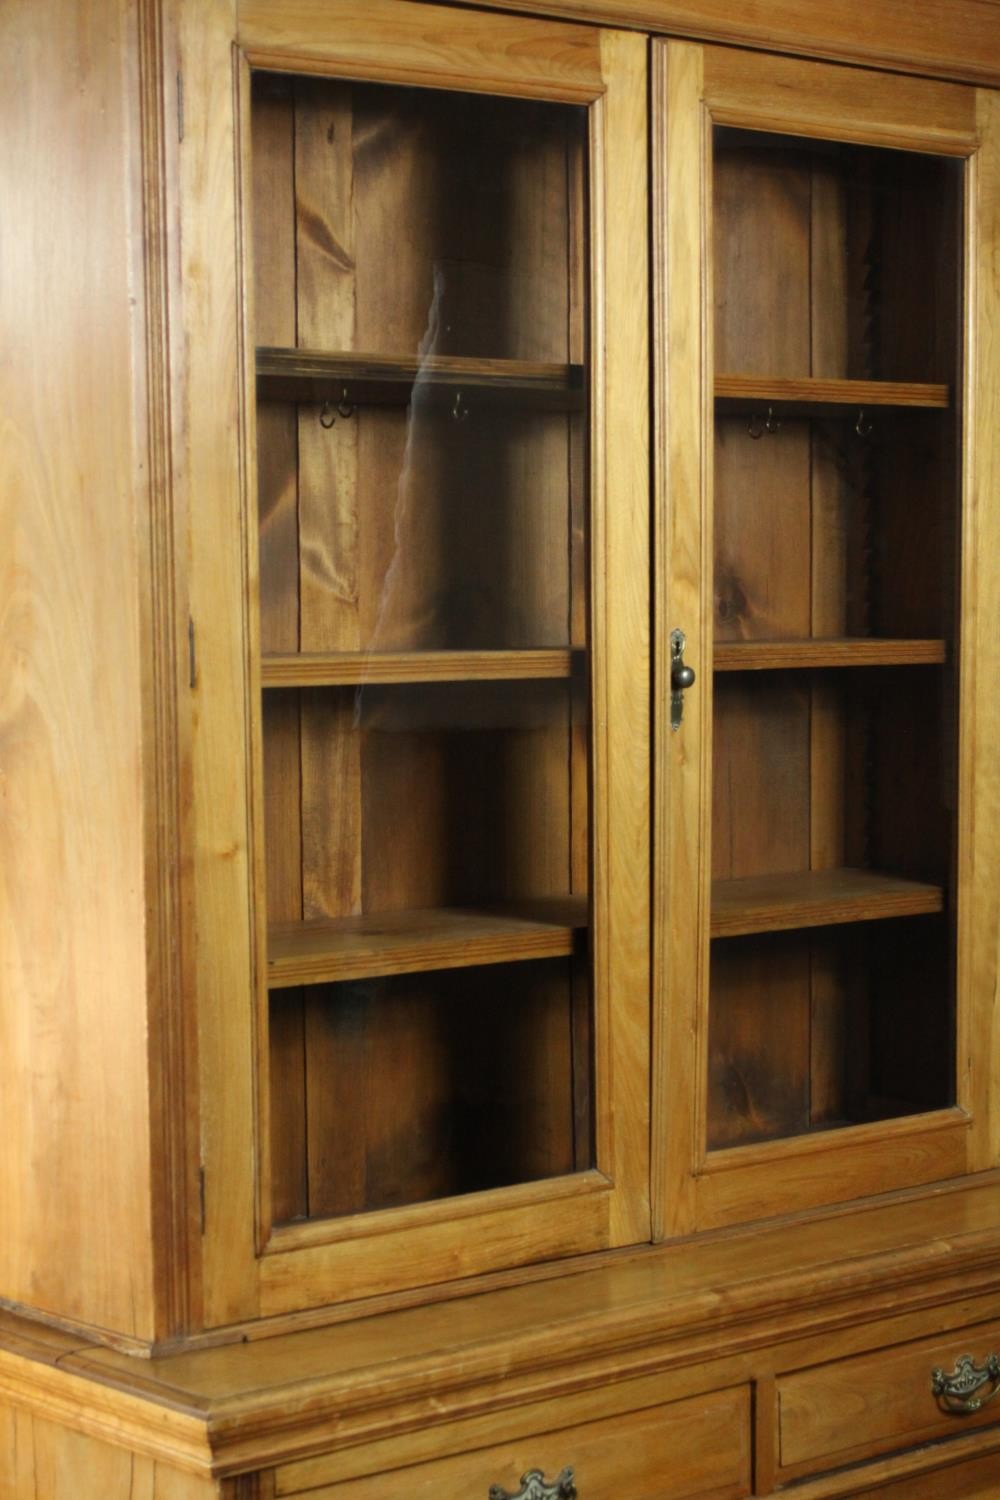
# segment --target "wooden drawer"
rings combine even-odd
[[[932,1390],[932,1371],[939,1367],[950,1375],[960,1357],[970,1354],[977,1366],[983,1366],[989,1353],[1000,1353],[1000,1322],[991,1322],[823,1365],[782,1377],[777,1381],[779,1457],[779,1478],[783,1480],[963,1433],[1000,1421],[1000,1400],[975,1412],[956,1414],[942,1411]],[[987,1385],[977,1394],[987,1397],[991,1387]]]
[[[488,1500],[490,1485],[498,1484],[515,1494],[523,1473],[538,1468],[550,1484],[565,1466],[572,1466],[581,1500],[694,1500],[738,1500],[750,1493],[750,1389],[744,1386],[609,1416],[599,1420],[532,1434],[460,1454],[316,1487],[323,1460],[289,1466],[276,1472],[276,1496],[308,1495],[309,1500]]]

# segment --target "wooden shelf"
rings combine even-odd
[[[415,389],[451,402],[459,390],[469,410],[477,404],[524,404],[551,410],[580,410],[584,403],[584,371],[582,365],[446,356],[418,357],[261,347],[256,352],[257,390],[260,398],[305,402],[339,401],[346,398],[351,403],[407,405]]]
[[[517,650],[297,653],[263,655],[261,662],[261,681],[264,688],[463,681],[566,679],[572,676],[574,657],[582,661],[583,653],[566,647]]]
[[[440,908],[379,913],[342,919],[279,923],[270,926],[268,942],[268,986],[273,989],[417,972],[565,956],[573,952],[574,932],[587,926],[587,898],[581,896],[544,898],[507,903],[487,909]]]
[[[843,868],[714,881],[712,885],[711,936],[724,937],[934,913],[943,911],[944,897],[942,887],[863,870]]]
[[[719,672],[749,671],[803,668],[885,666],[939,664],[946,662],[946,642],[938,639],[885,639],[845,637],[835,638],[716,642],[714,649],[714,669]]]
[[[747,411],[764,403],[779,404],[783,413],[788,415],[845,414],[845,408],[895,407],[947,409],[950,405],[950,388],[944,384],[812,378],[798,379],[749,375],[723,374],[715,376],[714,389],[718,408],[723,411]]]

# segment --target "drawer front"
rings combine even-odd
[[[491,1486],[500,1485],[513,1496],[520,1491],[521,1476],[532,1470],[542,1470],[546,1484],[553,1484],[563,1469],[571,1466],[581,1500],[694,1500],[738,1500],[750,1493],[750,1400],[747,1386],[612,1416],[598,1421],[517,1438],[506,1443],[318,1488],[288,1489],[289,1471],[277,1473],[276,1495],[308,1495],[308,1500],[488,1500]]]
[[[778,1378],[779,1473],[782,1479],[951,1436],[1000,1421],[1000,1396],[994,1404],[988,1400],[997,1383],[988,1377],[979,1388],[963,1396],[960,1361],[970,1355],[973,1371],[985,1371],[990,1355],[1000,1354],[1000,1323],[992,1322],[832,1363]],[[942,1370],[956,1394],[937,1398],[932,1387],[933,1371]],[[942,1410],[942,1403],[958,1408],[977,1400],[984,1403],[977,1409]]]

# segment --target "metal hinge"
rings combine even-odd
[[[206,1204],[205,1171],[204,1166],[199,1167],[199,1195],[200,1233],[204,1236],[206,1228]]]
[[[182,73],[178,71],[176,77],[176,96],[177,118],[178,142],[182,144],[184,137],[184,94]]]

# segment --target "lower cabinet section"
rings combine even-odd
[[[738,1500],[751,1493],[751,1406],[749,1386],[741,1386],[554,1430],[532,1432],[504,1443],[375,1474],[325,1483],[322,1474],[336,1472],[337,1458],[312,1460],[276,1470],[275,1496],[308,1495],[309,1500],[475,1500],[506,1500],[506,1496],[524,1495],[525,1500],[564,1500],[574,1484],[581,1500]]]
[[[778,1378],[778,1480],[785,1482],[806,1474],[872,1459],[891,1452],[954,1437],[1000,1421],[1000,1405],[989,1405],[1000,1384],[1000,1320],[840,1360]]]

